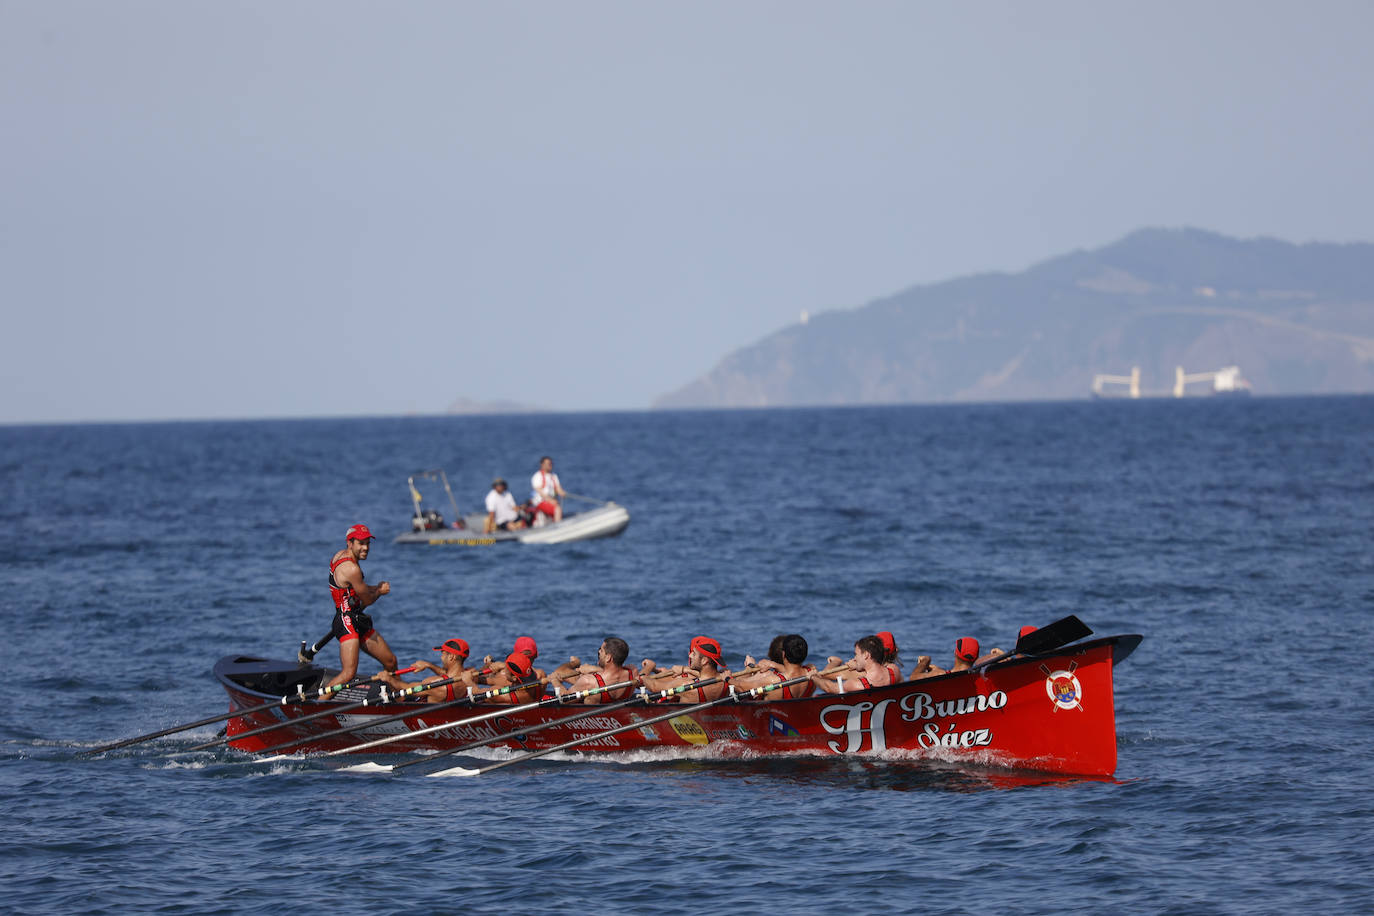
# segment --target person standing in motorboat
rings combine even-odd
[[[536,515],[536,525],[541,515],[556,522],[563,520],[561,500],[566,496],[558,477],[553,470],[553,458],[544,455],[540,460],[539,469],[531,478],[532,502]]]
[[[504,478],[498,477],[493,480],[492,488],[486,496],[485,501],[487,515],[484,525],[484,533],[491,533],[497,530],[512,530],[523,528],[524,524],[513,496],[509,491],[507,483]]]
[[[390,592],[389,581],[383,581],[375,586],[366,584],[360,564],[367,557],[373,537],[366,525],[360,523],[349,528],[346,534],[346,547],[335,554],[330,564],[329,587],[335,609],[331,632],[339,641],[341,671],[325,686],[332,686],[352,681],[357,673],[360,650],[365,651],[379,662],[387,672],[394,674],[397,666],[396,657],[383,637],[373,628],[371,617],[363,611]]]

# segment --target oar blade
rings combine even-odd
[[[352,773],[367,773],[371,774],[380,773],[390,773],[393,769],[392,765],[379,764],[369,761],[339,768],[337,772]]]
[[[1016,654],[1029,655],[1044,654],[1091,635],[1094,632],[1075,615],[1070,615],[1027,634],[1018,640],[1014,650]]]
[[[427,777],[449,777],[453,776],[466,777],[477,776],[481,774],[482,770],[469,768],[458,766],[431,772],[424,775]]]

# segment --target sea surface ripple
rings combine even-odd
[[[1013,912],[1260,913],[1322,909],[1369,912],[1374,896],[1374,710],[1366,663],[1374,631],[1374,398],[1344,397],[867,408],[0,427],[0,521],[9,537],[0,575],[7,591],[10,688],[0,726],[0,794],[11,836],[0,859],[5,910],[29,913],[273,914],[308,908],[376,914],[609,908],[670,913],[745,907],[771,912],[961,913],[982,908]],[[892,629],[909,661],[922,651],[946,659],[960,635],[1006,646],[1021,626],[1076,613],[1099,633],[1144,633],[1145,642],[1115,673],[1120,766],[1114,780],[1065,779],[891,759],[548,758],[478,778],[366,774],[317,758],[262,762],[233,751],[189,752],[219,727],[205,726],[90,758],[81,749],[218,714],[226,701],[209,668],[231,651],[282,657],[328,630],[327,560],[359,519],[383,535],[365,565],[369,580],[394,583],[373,618],[406,663],[455,634],[496,655],[524,632],[539,638],[542,660],[590,654],[608,633],[627,638],[634,656],[680,661],[691,635],[717,635],[735,663],[782,631],[806,634],[814,657],[847,653],[857,635]],[[627,505],[633,522],[619,539],[550,547],[404,547],[389,543],[408,523],[407,475],[444,466],[465,509],[475,508],[496,473],[522,486],[541,454],[554,455],[566,489]],[[424,498],[449,513],[441,489],[422,483]]]

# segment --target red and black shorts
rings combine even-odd
[[[366,642],[374,632],[372,621],[369,615],[357,610],[351,610],[347,611],[336,609],[331,628],[332,635],[341,643],[349,640],[356,639]]]

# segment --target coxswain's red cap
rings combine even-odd
[[[527,677],[531,674],[533,667],[531,660],[526,655],[516,652],[509,655],[505,660],[505,664],[510,671],[518,677],[522,678]]]
[[[690,643],[690,649],[710,659],[717,664],[722,663],[722,653],[718,640],[703,636],[693,637]]]
[[[1035,632],[1038,628],[1032,625],[1026,625],[1021,627],[1018,636],[1018,641],[1024,638],[1029,634]]]
[[[530,659],[537,658],[538,654],[537,644],[533,638],[527,636],[523,636],[516,639],[513,647],[515,652],[524,652]]]
[[[971,662],[977,659],[979,654],[979,644],[976,639],[969,637],[964,637],[956,640],[955,649],[955,654],[957,658]]]
[[[346,535],[346,540],[369,540],[375,538],[365,524],[359,523],[349,528]]]
[[[881,631],[876,634],[877,636],[888,653],[892,653],[896,651],[896,647],[895,638],[891,632],[887,631]]]
[[[449,652],[459,656],[464,659],[468,658],[470,654],[470,648],[468,643],[464,640],[460,638],[452,638],[447,640],[440,646],[433,647],[436,651]]]

